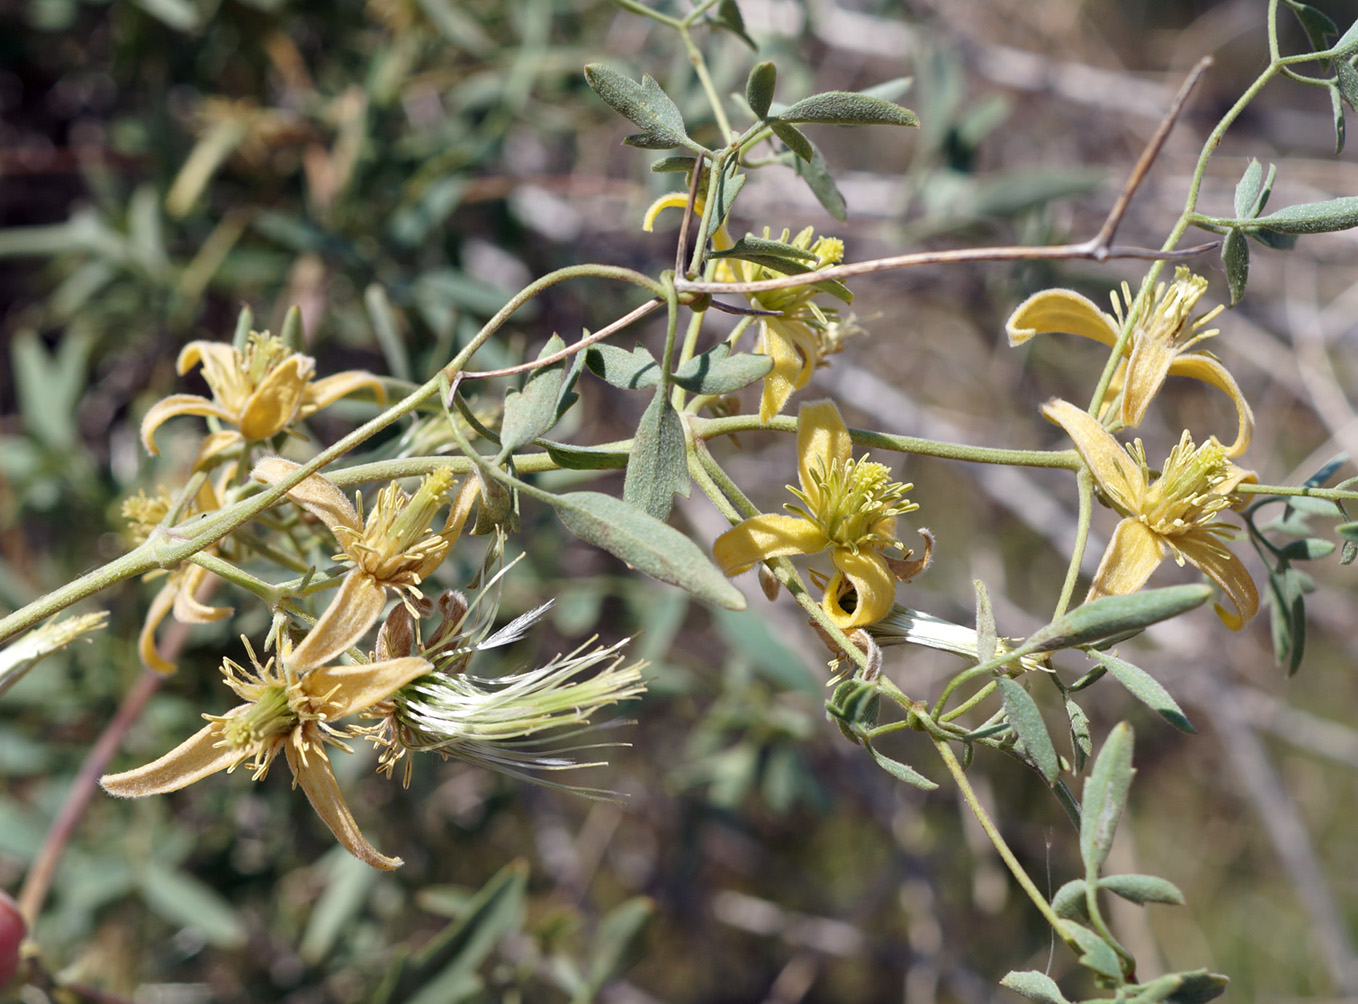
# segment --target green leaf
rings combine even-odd
[[[910,767],[881,753],[865,739],[863,743],[879,766],[898,779],[926,791],[937,790],[938,785]]]
[[[972,581],[976,598],[977,662],[988,662],[994,657],[998,642],[993,612],[987,589],[981,580],[977,579]]]
[[[1304,580],[1297,570],[1285,565],[1270,572],[1266,597],[1270,610],[1270,628],[1276,661],[1285,665],[1289,676],[1294,675],[1299,668],[1304,654],[1306,635]]]
[[[623,143],[645,149],[663,149],[679,146],[696,146],[688,139],[681,113],[673,101],[648,74],[643,76],[640,84],[606,64],[595,63],[585,66],[586,81],[595,93],[623,116],[643,130],[640,134],[627,135]]]
[[[1349,522],[1335,526],[1335,532],[1346,540],[1358,542],[1358,522]]]
[[[778,119],[785,122],[849,125],[878,125],[919,126],[919,121],[915,113],[891,102],[867,95],[850,92],[829,91],[806,97],[796,102],[778,115]]]
[[[1255,222],[1272,231],[1285,234],[1308,234],[1346,230],[1358,225],[1358,196],[1350,196],[1318,202],[1297,204],[1258,218]]]
[[[1341,58],[1353,55],[1353,51],[1358,48],[1358,20],[1355,21],[1334,44],[1331,48],[1336,52],[1336,57]]]
[[[1334,154],[1336,156],[1340,155],[1344,149],[1346,137],[1346,127],[1345,116],[1340,88],[1332,82],[1328,88],[1332,106],[1333,123],[1336,139]],[[1331,229],[1347,229],[1345,227]]]
[[[505,397],[500,435],[501,448],[496,462],[503,461],[511,452],[531,442],[548,431],[556,424],[563,399],[569,388],[567,367],[569,359],[563,359],[531,371],[522,390],[508,392]],[[566,342],[554,333],[538,355],[539,360],[561,351]]]
[[[402,336],[385,290],[380,284],[371,283],[364,292],[364,303],[385,362],[392,375],[399,379],[409,381],[413,377],[405,342]]]
[[[780,268],[783,263],[816,262],[816,254],[810,251],[785,242],[751,235],[745,235],[736,241],[729,249],[713,251],[708,256],[712,258],[737,258],[763,264],[772,261],[771,267]]]
[[[715,10],[710,13],[709,17],[713,24],[730,32],[738,37],[752,50],[757,50],[758,46],[752,38],[747,34],[744,20],[736,0],[719,0]]]
[[[1233,202],[1235,217],[1243,219],[1254,215],[1251,211],[1256,204],[1263,188],[1263,170],[1259,161],[1252,157],[1235,189]]]
[[[625,502],[645,511],[658,520],[666,520],[672,507],[674,494],[689,495],[690,483],[687,465],[687,452],[682,422],[671,401],[668,389],[663,384],[658,387],[637,428],[625,478],[623,498]]]
[[[1067,697],[1065,704],[1070,726],[1074,772],[1078,773],[1082,771],[1088,758],[1092,753],[1092,739],[1089,720],[1082,708],[1072,700]]]
[[[773,366],[773,357],[758,354],[744,353],[732,355],[729,343],[720,343],[712,349],[692,358],[676,370],[672,377],[674,383],[693,393],[716,395],[732,393],[766,376]]]
[[[1096,760],[1090,776],[1085,782],[1081,808],[1080,846],[1088,877],[1096,876],[1108,856],[1127,797],[1134,771],[1132,764],[1134,737],[1131,727],[1125,722],[1120,722],[1110,733]]]
[[[1322,51],[1328,48],[1327,37],[1338,34],[1338,28],[1329,17],[1317,8],[1295,0],[1283,0],[1293,11],[1305,31],[1313,51]]]
[[[1201,605],[1215,593],[1214,587],[1204,584],[1188,584],[1138,592],[1134,594],[1103,597],[1085,604],[1055,620],[1032,635],[1014,651],[1014,655],[1054,651],[1088,644],[1131,631],[1143,629],[1151,624],[1177,616]]]
[[[1132,664],[1105,652],[1092,652],[1092,656],[1135,697],[1162,716],[1171,725],[1182,732],[1193,734],[1195,729],[1167,690],[1147,672]]]
[[[776,68],[772,62],[766,61],[756,64],[751,70],[747,80],[745,96],[748,104],[757,117],[762,120],[766,118],[772,101],[776,83]]]
[[[553,462],[562,468],[570,470],[593,470],[620,469],[626,467],[629,454],[623,451],[597,447],[591,447],[559,443],[539,438],[536,443],[544,448]]]
[[[208,943],[216,947],[229,949],[241,947],[247,939],[245,926],[230,903],[215,890],[197,879],[151,859],[137,877],[143,898],[154,912],[169,922],[198,931]]]
[[[1006,676],[999,676],[997,681],[1008,720],[1017,733],[1030,759],[1050,785],[1054,783],[1060,771],[1059,759],[1038,708],[1027,690],[1014,680]]]
[[[1098,880],[1098,886],[1136,904],[1143,904],[1150,902],[1177,905],[1183,905],[1185,901],[1184,896],[1177,886],[1167,880],[1152,875],[1129,873],[1103,877]]]
[[[745,609],[746,600],[693,541],[669,525],[613,496],[594,492],[578,492],[556,495],[536,491],[537,497],[553,506],[561,520],[572,533],[608,551],[629,565],[660,581],[670,583],[718,606],[734,610]]]
[[[1164,998],[1167,1004],[1204,1004],[1220,996],[1229,984],[1229,977],[1203,970],[1173,974],[1180,979],[1178,988]]]
[[[625,901],[608,912],[601,921],[592,940],[592,948],[587,977],[588,998],[592,998],[605,983],[618,977],[628,968],[629,957],[633,954],[639,937],[656,911],[655,901],[646,896],[636,896]]]
[[[1054,980],[1039,971],[1011,971],[999,982],[1002,986],[1040,1004],[1069,1004]]]
[[[1290,250],[1296,246],[1298,239],[1296,235],[1263,228],[1249,231],[1249,235],[1263,245],[1276,250]]]
[[[1082,879],[1076,879],[1064,883],[1052,898],[1051,903],[1052,909],[1059,917],[1084,923],[1088,923],[1087,883]]]
[[[697,157],[685,156],[669,156],[653,162],[650,167],[651,173],[686,173],[691,170],[697,161]]]
[[[812,155],[809,159],[799,157],[793,164],[794,169],[807,185],[820,203],[832,216],[841,221],[847,220],[847,209],[845,201],[835,184],[823,155],[817,146],[808,142],[812,149]]]
[[[343,932],[357,921],[374,882],[380,873],[342,848],[335,847],[321,864],[325,871],[321,893],[308,919],[298,952],[302,960],[313,966],[321,962],[329,953]]]
[[[857,679],[846,679],[837,685],[831,697],[826,703],[826,717],[837,724],[846,738],[857,744],[865,732],[878,724],[881,700],[876,682]]]
[[[723,173],[718,176],[715,202],[708,221],[707,231],[704,237],[704,242],[710,241],[718,228],[725,222],[736,199],[746,180],[746,175]]]
[[[1240,229],[1232,228],[1226,234],[1221,247],[1221,256],[1228,282],[1232,307],[1243,298],[1248,279],[1250,256],[1248,242]]]
[[[660,382],[661,370],[656,358],[646,349],[638,344],[630,353],[613,345],[600,343],[589,347],[585,353],[585,363],[592,372],[611,385],[623,389],[638,389],[656,386]]]
[[[1099,975],[1112,980],[1121,980],[1123,976],[1116,951],[1101,937],[1091,929],[1070,920],[1063,920],[1060,924],[1059,932],[1064,938],[1077,944],[1081,952],[1079,963]]]
[[[1326,557],[1336,549],[1336,544],[1327,540],[1313,537],[1291,542],[1281,549],[1281,556],[1288,561],[1305,560],[1316,560]]]
[[[524,918],[528,869],[521,860],[504,867],[484,885],[468,905],[462,917],[445,927],[417,956],[418,973],[422,976],[417,993],[401,995],[402,1004],[440,1004],[463,999],[476,991],[481,982],[474,973],[502,938],[519,930]],[[427,975],[436,967],[442,967],[431,976]]]
[[[1336,73],[1334,84],[1346,104],[1353,110],[1358,110],[1358,72],[1346,59],[1341,59],[1334,62]]]
[[[775,119],[768,122],[776,136],[802,161],[810,162],[816,157],[816,151],[811,142],[802,131],[792,124],[779,121]]]

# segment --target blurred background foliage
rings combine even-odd
[[[164,1001],[589,1000],[618,1002],[989,1001],[1007,969],[1047,968],[1051,939],[946,786],[929,796],[894,782],[824,720],[824,652],[789,607],[752,596],[748,614],[717,613],[634,576],[526,511],[523,562],[508,580],[505,617],[556,596],[549,627],[504,657],[508,670],[600,634],[651,660],[651,689],[593,782],[626,793],[620,806],[509,783],[460,764],[420,764],[409,792],[372,774],[367,752],[337,764],[372,843],[408,862],[395,876],[374,874],[340,851],[281,772],[256,786],[237,774],[136,804],[96,798],[67,854],[37,934],[50,970],[125,999]],[[175,353],[190,338],[228,338],[242,304],[275,331],[295,303],[322,373],[359,366],[422,380],[519,286],[552,268],[583,261],[667,268],[671,238],[639,232],[640,211],[673,182],[619,142],[628,127],[587,90],[580,68],[592,59],[655,75],[695,123],[707,121],[685,57],[650,23],[600,0],[137,0],[16,0],[0,12],[0,609],[12,609],[121,551],[120,500],[181,478],[193,445],[167,425],[161,459],[141,454],[136,424],[154,400],[195,386],[174,376]],[[1155,246],[1177,212],[1202,133],[1264,62],[1264,0],[807,0],[739,0],[749,34],[778,66],[780,97],[909,77],[921,131],[816,131],[848,202],[849,222],[837,225],[788,171],[761,171],[736,208],[736,226],[816,227],[845,237],[850,261],[923,246],[1058,241],[1091,234],[1185,72],[1205,52],[1218,61],[1134,205],[1121,239]],[[1318,561],[1306,663],[1291,681],[1272,663],[1266,617],[1230,636],[1208,611],[1145,638],[1136,655],[1182,702],[1201,734],[1182,737],[1110,687],[1096,699],[1096,736],[1124,716],[1139,730],[1132,821],[1115,849],[1116,870],[1161,873],[1186,890],[1187,908],[1126,908],[1114,923],[1149,977],[1167,968],[1209,967],[1233,977],[1230,999],[1286,1001],[1358,994],[1354,818],[1358,798],[1351,571]],[[1027,292],[1060,281],[1096,297],[1139,271],[1129,263],[974,266],[890,274],[855,283],[862,337],[806,393],[835,395],[853,425],[1017,448],[1058,443],[1035,409],[1049,395],[1087,393],[1101,360],[1093,348],[1054,338],[1020,352],[1003,345],[1002,320]],[[1223,317],[1217,345],[1260,416],[1248,464],[1273,482],[1305,478],[1352,441],[1354,232],[1307,239],[1294,253],[1257,251],[1247,301]],[[1047,619],[1075,521],[1066,478],[910,460],[903,470],[939,543],[933,572],[901,591],[901,602],[968,623],[974,577],[988,582],[1002,633],[1019,636]],[[0,886],[16,889],[84,756],[139,671],[134,638],[154,582],[103,595],[113,628],[49,661],[0,700]],[[1281,162],[1277,205],[1358,191],[1352,155],[1336,159],[1325,94],[1276,84],[1231,136],[1209,172],[1202,208],[1224,210],[1247,156]],[[193,629],[183,660],[132,734],[118,768],[157,755],[227,701],[215,665],[266,618],[238,596],[242,619]],[[972,771],[1030,871],[1055,889],[1078,867],[1070,825],[1037,779],[999,759]],[[551,289],[477,363],[518,362],[550,336],[607,323],[631,305],[615,287],[590,282]],[[792,467],[787,438],[746,436],[733,468],[756,501],[774,504]],[[587,444],[626,435],[642,405],[590,382],[573,440]],[[1173,387],[1164,427],[1140,430],[1155,456],[1187,425],[1226,420],[1210,392]],[[704,38],[719,92],[741,91],[753,55],[732,33]],[[934,653],[889,649],[885,671],[923,693],[955,665]],[[713,539],[723,521],[696,499],[675,517],[701,540]],[[886,751],[940,776],[924,745],[906,736]],[[327,442],[357,413],[340,406],[312,427]],[[470,550],[441,575],[463,583],[480,559]],[[1358,4],[1320,3],[1344,27]],[[1206,263],[1217,299],[1227,299],[1220,268]],[[1074,969],[1058,946],[1052,975]]]

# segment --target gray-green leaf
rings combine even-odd
[[[1149,902],[1182,905],[1185,901],[1182,892],[1171,882],[1160,877],[1143,874],[1130,873],[1103,877],[1098,882],[1098,886],[1134,903],[1141,904]]]
[[[821,151],[807,140],[813,154],[810,158],[800,157],[793,163],[794,169],[807,185],[820,203],[835,218],[842,221],[846,219],[847,209],[845,201],[828,170],[828,166]],[[787,143],[787,138],[780,136]]]
[[[623,498],[625,502],[645,511],[658,520],[666,520],[673,505],[673,496],[677,493],[687,497],[690,489],[684,433],[681,419],[671,403],[667,388],[663,384],[658,387],[637,428],[625,478]]]
[[[721,343],[709,351],[694,357],[680,367],[671,377],[674,383],[693,393],[715,395],[732,393],[766,376],[773,366],[773,357],[758,354],[740,353],[732,356],[729,344]]]
[[[1346,230],[1358,225],[1358,196],[1351,196],[1318,202],[1297,204],[1258,218],[1255,222],[1272,231],[1284,234],[1308,234]]]
[[[1116,981],[1123,977],[1116,952],[1105,940],[1092,930],[1073,921],[1063,920],[1060,924],[1060,932],[1063,937],[1078,944],[1082,954],[1079,959],[1080,964],[1100,975]]]
[[[796,102],[777,116],[782,121],[796,123],[800,122],[845,125],[874,125],[919,126],[919,121],[914,112],[888,101],[862,94],[838,91],[828,91],[806,97]]]
[[[1084,645],[1145,628],[1151,624],[1180,615],[1202,604],[1215,593],[1213,587],[1205,584],[1186,584],[1139,592],[1134,594],[1104,597],[1089,602],[1058,618],[1032,635],[1015,650],[1015,655],[1054,651]]]
[[[648,149],[661,149],[690,144],[679,108],[650,75],[643,75],[640,83],[604,64],[594,63],[586,66],[584,71],[589,86],[608,104],[644,131],[624,138],[625,144]]]
[[[1254,206],[1263,188],[1263,170],[1259,160],[1252,158],[1235,189],[1233,203],[1236,218],[1248,218],[1252,215],[1251,210]]]
[[[864,740],[865,745],[879,766],[898,779],[926,791],[937,789],[938,785],[910,767],[881,753],[868,742]]]
[[[1054,783],[1059,773],[1060,767],[1059,759],[1038,708],[1024,687],[1009,677],[1001,676],[997,680],[1007,717],[1032,761],[1049,784]]]
[[[1038,971],[1011,971],[1000,982],[1002,986],[1040,1004],[1069,1004],[1053,979]]]
[[[753,66],[747,79],[746,90],[746,100],[754,114],[762,120],[767,116],[772,100],[776,83],[776,68],[772,62],[764,61]]]
[[[1162,716],[1169,724],[1186,733],[1195,733],[1195,729],[1167,690],[1147,672],[1128,662],[1104,652],[1091,652],[1092,656],[1135,697]]]
[[[561,520],[572,533],[608,551],[631,566],[658,580],[678,586],[700,598],[727,609],[740,610],[746,607],[745,598],[691,539],[669,525],[613,496],[594,492],[574,492],[561,495],[540,494],[541,500],[553,506]]]
[[[1228,281],[1232,306],[1239,302],[1244,294],[1248,278],[1250,260],[1249,245],[1241,230],[1236,227],[1227,232],[1221,248],[1221,255]]]
[[[794,125],[774,119],[768,122],[774,133],[800,160],[809,162],[813,160],[816,154],[816,150],[805,134]]]
[[[659,383],[661,372],[659,364],[648,350],[638,345],[630,352],[612,345],[601,343],[589,347],[585,353],[585,363],[592,372],[611,385],[623,389],[636,389],[652,387]]]
[[[551,429],[557,420],[563,395],[567,390],[567,359],[561,360],[531,371],[522,390],[511,390],[506,394],[500,435],[501,447],[497,462],[501,461],[513,451],[531,442]],[[539,360],[556,353],[565,347],[565,341],[554,333],[538,355]]]
[[[1096,760],[1092,771],[1084,786],[1081,810],[1080,846],[1088,877],[1096,876],[1107,858],[1124,808],[1134,771],[1132,764],[1134,737],[1131,726],[1121,721],[1110,733]]]

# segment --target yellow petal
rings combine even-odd
[[[189,624],[211,623],[229,616],[234,612],[233,608],[208,606],[198,599],[198,593],[206,589],[209,584],[210,573],[199,565],[189,564],[184,570],[174,597],[173,615],[179,622]]]
[[[806,326],[796,322],[777,321],[770,319],[762,324],[761,351],[773,359],[774,365],[764,379],[760,407],[760,421],[766,423],[781,412],[791,394],[808,383],[815,370],[815,338]]]
[[[314,370],[314,363],[309,357],[295,354],[286,358],[271,370],[249,398],[240,416],[239,427],[242,434],[250,441],[262,441],[270,438],[294,421],[301,404],[306,385]]]
[[[1238,430],[1236,440],[1225,450],[1228,457],[1239,456],[1248,447],[1252,437],[1254,422],[1251,408],[1233,377],[1219,361],[1201,352],[1192,352],[1178,357],[1170,365],[1168,374],[1193,378],[1214,386],[1226,393],[1235,405],[1238,415]]]
[[[302,417],[306,417],[315,411],[325,408],[344,397],[364,388],[371,389],[378,403],[385,404],[387,399],[385,388],[380,379],[374,375],[365,371],[345,371],[322,379],[310,382],[305,388],[301,409]]]
[[[170,581],[157,593],[148,610],[139,635],[138,650],[143,665],[147,668],[163,674],[173,673],[177,666],[161,657],[156,646],[155,633],[160,624],[169,613],[174,605],[179,588],[178,582]]]
[[[178,394],[164,398],[149,409],[142,421],[140,429],[141,442],[150,455],[159,455],[159,451],[153,440],[154,431],[169,418],[181,415],[213,416],[233,424],[236,424],[236,414],[198,395]]]
[[[1104,596],[1129,594],[1138,591],[1162,561],[1165,553],[1165,545],[1160,537],[1136,519],[1126,518],[1119,523],[1105,552],[1085,602]]]
[[[1010,346],[1022,344],[1036,335],[1061,332],[1074,334],[1093,339],[1111,347],[1116,343],[1118,332],[1115,322],[1086,297],[1068,289],[1053,289],[1039,292],[1030,297],[1013,312],[1005,325]]]
[[[201,363],[205,380],[215,390],[230,383],[239,372],[240,367],[236,351],[230,344],[210,341],[196,340],[186,344],[178,355],[176,366],[177,372],[182,376],[195,366]]]
[[[207,467],[206,463],[232,447],[244,442],[244,437],[238,432],[234,430],[225,430],[208,435],[200,444],[199,451],[194,463],[195,471]]]
[[[644,232],[652,232],[656,217],[666,208],[677,208],[682,209],[686,206],[688,199],[686,192],[675,192],[662,196],[651,204],[644,214],[642,226]],[[694,213],[700,216],[704,211],[705,202],[700,195],[695,200]]]
[[[726,575],[738,574],[756,563],[775,557],[799,553],[808,554],[817,553],[829,546],[829,541],[818,527],[809,521],[795,516],[774,514],[764,514],[746,520],[717,538],[713,545],[713,557]]]
[[[1204,533],[1189,533],[1175,539],[1174,544],[1185,559],[1204,573],[1218,585],[1235,609],[1233,613],[1217,603],[1215,610],[1223,622],[1231,629],[1238,630],[1257,613],[1259,603],[1257,590],[1249,573],[1240,559],[1225,547],[1215,535]]]
[[[343,847],[360,860],[374,868],[392,870],[403,865],[402,859],[383,855],[370,845],[362,835],[337,784],[328,758],[323,749],[313,750],[304,764],[290,742],[285,749],[287,759],[297,781],[320,818],[329,828]]]
[[[852,442],[847,428],[834,401],[824,400],[801,404],[797,423],[799,478],[803,491],[814,492],[814,482],[810,475],[811,471],[830,470],[851,458]],[[813,499],[813,507],[819,500]]]
[[[831,558],[839,573],[827,586],[823,601],[823,607],[834,623],[844,631],[876,623],[890,612],[895,596],[895,579],[881,554],[870,548],[863,548],[856,554],[846,548],[835,548],[831,553]],[[855,589],[857,601],[853,612],[845,611],[840,603],[839,584],[841,578]]]
[[[291,655],[290,665],[299,674],[327,664],[358,642],[380,616],[385,605],[385,590],[368,574],[356,569],[348,573],[325,611]]]
[[[303,678],[308,693],[329,699],[329,716],[334,719],[339,719],[369,708],[388,698],[397,690],[416,679],[433,671],[432,663],[420,657],[404,657],[367,664],[347,666],[337,665],[320,667],[312,670]]]
[[[1168,373],[1175,354],[1172,343],[1165,339],[1139,337],[1134,340],[1132,352],[1128,361],[1121,410],[1121,419],[1125,427],[1138,427],[1150,404],[1161,388]]]
[[[324,476],[317,474],[306,478],[288,492],[288,497],[319,519],[333,532],[341,526],[360,534],[363,528],[356,511],[343,492]],[[302,466],[279,457],[265,457],[259,461],[251,471],[251,478],[268,485],[276,485]]]
[[[1041,407],[1043,415],[1063,428],[1072,439],[1076,448],[1105,494],[1126,513],[1137,513],[1141,509],[1147,486],[1146,478],[1140,467],[1120,444],[1089,413],[1062,399],[1052,399]]]
[[[217,745],[222,741],[222,723],[213,721],[177,747],[153,762],[129,771],[102,776],[100,783],[108,793],[120,797],[140,797],[174,791],[216,772],[230,768],[250,755],[250,750]]]

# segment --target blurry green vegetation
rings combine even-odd
[[[458,763],[419,765],[408,793],[372,773],[367,751],[339,766],[365,832],[408,865],[394,876],[370,872],[343,852],[280,772],[259,786],[238,775],[136,803],[96,798],[64,859],[37,934],[51,969],[130,999],[252,1001],[588,1000],[755,1003],[996,1000],[995,973],[1046,966],[1051,944],[947,789],[929,795],[893,781],[824,720],[824,653],[798,617],[720,614],[635,577],[540,514],[525,521],[526,561],[506,591],[506,617],[557,596],[548,631],[503,657],[509,671],[597,631],[609,642],[632,633],[652,684],[593,782],[629,796],[620,807],[513,784]],[[594,59],[657,76],[686,113],[702,114],[686,65],[643,22],[605,2],[182,0],[22,0],[0,13],[0,606],[9,611],[122,550],[121,499],[175,479],[194,449],[187,430],[162,429],[162,458],[142,455],[136,425],[151,402],[185,387],[172,362],[187,340],[228,338],[242,304],[275,331],[294,302],[324,372],[359,366],[422,381],[526,280],[580,260],[662,268],[672,247],[638,231],[641,209],[671,184],[618,142],[629,129],[587,89],[580,67]],[[924,129],[914,137],[816,132],[843,184],[851,259],[942,243],[1043,242],[1087,235],[1154,122],[1136,102],[1152,82],[1169,95],[1183,67],[1150,62],[1174,36],[1261,60],[1262,20],[1249,4],[976,3],[854,4],[859,49],[834,34],[835,15],[786,4],[792,29],[747,25],[789,95],[909,77]],[[1303,673],[1282,692],[1264,615],[1238,638],[1201,613],[1195,649],[1162,677],[1203,734],[1183,737],[1113,687],[1100,697],[1098,735],[1124,716],[1139,730],[1132,826],[1114,852],[1120,870],[1168,874],[1186,893],[1190,910],[1151,907],[1127,920],[1145,965],[1208,966],[1233,976],[1233,1000],[1305,999],[1353,992],[1351,931],[1358,909],[1352,862],[1358,734],[1332,717],[1355,704],[1350,584],[1322,568]],[[1001,345],[1003,317],[1024,294],[1053,281],[1054,265],[900,274],[854,286],[869,330],[824,377],[844,381],[866,371],[903,389],[915,413],[894,419],[941,422],[957,436],[1024,446],[1036,402],[1076,384],[1090,366],[1081,346],[1045,345],[1026,363]],[[135,638],[155,581],[104,595],[113,627],[45,663],[0,700],[0,886],[16,889],[86,752],[139,672]],[[938,613],[969,621],[973,575],[1008,584],[1001,633],[1018,635],[1046,619],[1033,587],[1061,574],[1038,519],[1058,481],[1035,473],[1018,498],[936,461],[906,471],[941,546],[938,571],[913,587]],[[1218,350],[1242,360],[1251,397],[1280,431],[1250,456],[1261,473],[1309,475],[1337,450],[1315,420],[1306,385],[1282,367],[1283,259],[1257,250],[1250,301],[1220,322],[1253,338]],[[121,766],[155,757],[229,702],[214,667],[251,623],[195,627],[181,665],[132,732]],[[985,790],[1024,864],[1054,888],[1079,871],[1076,835],[1039,778],[1004,760]],[[630,301],[601,283],[552,289],[476,358],[483,367],[519,362],[549,338],[611,321]],[[1323,167],[1330,109],[1282,96],[1246,128],[1260,158],[1278,115],[1320,116],[1317,143],[1279,135],[1277,153],[1306,161],[1300,187],[1352,192],[1352,159]],[[1007,81],[997,62],[1009,47],[1104,72],[1081,105],[1060,87]],[[1169,150],[1126,239],[1164,232],[1195,140]],[[787,172],[741,225],[833,223]],[[1322,303],[1353,281],[1351,244],[1317,244],[1300,265]],[[736,35],[712,30],[719,92],[742,91],[750,55]],[[956,666],[936,653],[891,649],[884,671],[923,686]],[[605,442],[626,431],[613,414],[634,400],[591,396],[580,441]],[[750,435],[743,444],[769,475],[763,502],[779,497],[791,446]],[[1098,296],[1135,269],[1069,265],[1058,275]],[[1226,214],[1239,163],[1212,179]],[[881,750],[920,762],[910,734]],[[1269,838],[1279,812],[1301,825]],[[703,535],[710,512],[680,511]],[[320,416],[311,430],[326,443],[336,427]],[[476,559],[440,574],[464,582]],[[1024,396],[995,400],[1004,379]],[[1234,98],[1224,83],[1203,104]]]

